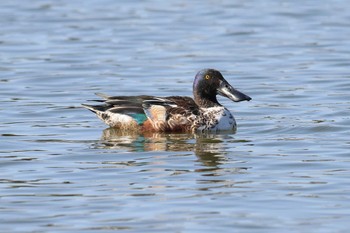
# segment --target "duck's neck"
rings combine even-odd
[[[195,91],[193,92],[194,96],[194,100],[196,104],[200,107],[205,108],[216,107],[221,106],[217,100],[216,95],[212,95],[202,92]]]

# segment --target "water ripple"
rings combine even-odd
[[[349,120],[349,16],[347,2],[332,0],[327,2],[253,1],[188,2],[152,1],[143,2],[102,0],[74,1],[37,1],[28,3],[15,0],[0,2],[1,23],[0,42],[0,115],[1,204],[0,225],[3,232],[36,232],[59,231],[74,232],[124,230],[135,232],[226,232],[234,230],[241,232],[263,231],[268,232],[346,232],[349,214]],[[205,67],[219,68],[229,82],[254,98],[250,103],[234,103],[220,97],[219,101],[233,112],[238,123],[237,134],[198,135],[178,134],[143,134],[123,133],[106,127],[80,105],[98,92],[116,95],[192,95],[192,81],[196,72]]]

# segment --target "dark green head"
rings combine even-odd
[[[209,107],[220,106],[217,100],[216,95],[218,94],[228,98],[235,102],[247,100],[248,101],[252,99],[250,97],[240,92],[231,86],[224,78],[220,72],[214,69],[204,69],[199,71],[195,77],[193,85],[193,89],[194,99],[197,104],[201,107]]]

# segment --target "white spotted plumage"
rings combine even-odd
[[[201,115],[198,120],[202,122],[198,122],[200,126],[201,127],[198,127],[197,131],[219,131],[236,130],[236,122],[229,110],[222,106],[215,106],[217,107],[201,108]]]

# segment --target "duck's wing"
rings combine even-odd
[[[102,102],[106,104],[118,106],[136,106],[142,108],[142,102],[145,100],[155,98],[154,96],[145,95],[133,96],[111,96],[101,93],[94,93],[98,96],[102,98],[102,100],[90,100],[93,101],[98,102]]]
[[[154,128],[158,131],[189,131],[194,120],[199,113],[199,108],[192,98],[188,97],[176,96],[171,96],[169,97],[154,97],[150,99],[145,99],[142,105],[146,114],[148,118],[151,122]]]
[[[112,127],[123,128],[127,128],[128,125],[143,125],[148,119],[155,131],[189,131],[194,120],[199,113],[199,109],[193,99],[189,97],[176,96],[162,97],[158,97],[145,95],[135,96],[110,96],[99,93],[96,94],[104,99],[100,100],[91,100],[100,103],[99,105],[91,105],[83,104],[83,106],[93,112],[103,121],[108,125]],[[120,127],[124,125],[126,127]]]
[[[131,125],[141,125],[148,119],[143,109],[142,104],[145,99],[149,99],[152,97],[150,96],[109,96],[101,93],[97,93],[97,95],[103,98],[102,100],[90,100],[97,102],[102,103],[98,105],[81,104],[86,108],[93,112],[103,121],[108,125],[112,127],[118,127],[122,125],[126,126]]]

